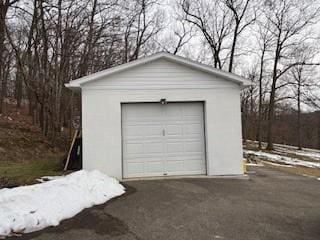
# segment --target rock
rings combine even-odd
[[[19,184],[13,180],[9,179],[5,177],[0,177],[0,189],[3,188],[13,188],[19,186]]]

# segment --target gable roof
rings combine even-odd
[[[168,53],[164,52],[160,52],[153,55],[135,60],[127,63],[123,64],[101,71],[73,80],[65,84],[65,86],[71,89],[76,89],[80,88],[83,84],[94,81],[99,79],[104,78],[112,74],[124,71],[156,60],[161,59],[167,60],[187,67],[220,77],[225,80],[234,82],[238,84],[243,88],[244,88],[253,84],[250,81],[238,75],[220,70],[212,67],[208,65],[204,64],[182,57]]]

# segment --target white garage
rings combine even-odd
[[[194,62],[187,59],[166,53],[159,53],[154,55],[96,73],[70,82],[67,87],[77,90],[81,89],[82,99],[83,163],[84,169],[98,169],[118,179],[181,175],[242,175],[242,148],[240,102],[240,90],[251,83],[241,77],[215,69],[209,66]]]

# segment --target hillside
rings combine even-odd
[[[62,172],[61,160],[64,154],[65,150],[57,147],[51,146],[47,139],[42,134],[39,129],[33,126],[31,117],[27,113],[27,108],[23,107],[20,109],[15,108],[14,104],[7,103],[6,105],[5,114],[0,114],[0,188],[33,183],[40,177],[46,175],[54,175],[61,174]]]

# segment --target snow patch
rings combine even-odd
[[[265,166],[261,163],[246,163],[247,166]]]
[[[44,176],[38,179],[36,179],[37,181],[41,183],[57,179],[64,177],[65,176]]]
[[[311,162],[285,156],[282,156],[278,154],[262,152],[263,151],[244,150],[244,153],[248,155],[252,155],[257,156],[264,160],[269,161],[286,164],[293,166],[300,166],[312,168],[320,168],[320,163],[318,162]]]
[[[275,142],[274,147],[274,152],[278,152],[279,154],[283,153],[286,154],[290,153],[306,157],[309,157],[313,159],[313,160],[320,161],[320,150],[316,149],[307,148],[303,148],[300,150],[295,146],[280,144],[276,144]],[[247,140],[248,143],[253,144],[257,146],[258,144],[258,142],[257,141]],[[262,146],[266,147],[267,145],[267,143],[263,142],[262,141]]]
[[[36,231],[49,226],[55,226],[59,224],[61,220],[73,217],[85,208],[91,207],[95,205],[104,203],[110,199],[117,196],[122,195],[125,191],[124,187],[115,179],[103,174],[97,170],[91,171],[81,170],[65,176],[57,178],[53,180],[33,185],[0,190],[0,237],[8,236]]]
[[[274,166],[278,166],[290,168],[294,167],[295,166],[284,164],[280,164],[272,162],[268,161],[270,162],[264,161],[262,161],[266,164],[273,165]]]

